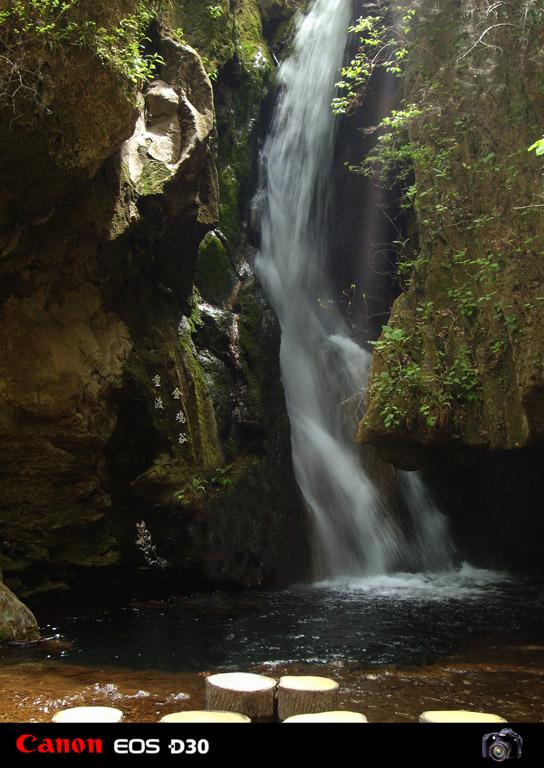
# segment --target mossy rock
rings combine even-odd
[[[225,247],[217,235],[212,232],[206,235],[199,248],[198,257],[195,272],[195,284],[204,300],[218,307],[226,307],[227,304],[238,281],[238,277],[234,271],[230,258]]]
[[[151,160],[145,163],[140,176],[137,186],[137,191],[139,195],[144,196],[158,194],[162,192],[165,181],[169,180],[172,176],[170,169],[163,163]]]
[[[192,46],[198,50],[205,64],[208,73],[212,74],[222,69],[233,56],[235,51],[235,46],[233,38],[233,24],[230,12],[230,0],[214,0],[214,2],[207,2],[203,0],[176,0],[176,5],[179,10],[184,39]]]
[[[199,353],[199,359],[206,383],[212,399],[217,426],[220,435],[228,435],[232,422],[233,417],[232,410],[232,395],[231,391],[232,381],[232,373],[224,362],[207,350]]]
[[[38,626],[35,618],[31,611],[2,583],[0,583],[0,643],[11,642],[32,642],[38,640],[40,636]]]
[[[239,38],[239,43],[242,59],[246,67],[261,68],[268,66],[271,59],[267,46],[263,38],[263,33],[261,17],[257,2],[257,0],[244,0],[239,6],[236,11],[236,25]]]
[[[542,161],[527,149],[538,135],[543,116],[542,100],[532,97],[541,78],[534,64],[542,59],[541,38],[544,33],[544,16],[531,12],[532,3],[523,1],[520,8],[503,3],[485,9],[472,0],[464,11],[455,0],[444,0],[436,12],[425,2],[415,15],[411,34],[415,44],[406,58],[405,103],[416,104],[420,113],[405,125],[406,139],[398,138],[412,158],[415,181],[417,237],[412,237],[413,262],[405,294],[396,300],[389,324],[404,340],[396,348],[385,345],[387,332],[377,341],[368,396],[368,409],[358,437],[379,447],[402,442],[411,450],[411,445],[474,448],[499,451],[541,444],[544,437],[544,342],[541,330],[544,319],[544,270],[541,257],[544,233],[539,194],[542,184]],[[532,23],[523,32],[515,20],[524,11]]]

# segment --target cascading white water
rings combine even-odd
[[[417,472],[409,472],[397,470],[396,474],[400,489],[410,515],[414,536],[410,545],[411,553],[407,552],[409,564],[413,567],[427,571],[439,571],[451,566],[455,558],[455,548],[448,534],[447,520],[437,507],[432,497]]]
[[[340,403],[365,384],[370,355],[350,339],[344,322],[325,309],[330,291],[325,274],[330,240],[335,235],[330,213],[330,196],[335,123],[331,105],[345,50],[351,11],[350,0],[315,0],[306,16],[300,18],[292,55],[281,65],[278,73],[283,89],[263,152],[267,181],[267,204],[262,219],[262,248],[256,262],[256,268],[280,321],[282,335],[280,360],[292,435],[292,449],[296,477],[314,520],[316,575],[324,578],[383,573],[413,559],[413,547],[384,507],[373,484],[361,467],[352,434],[347,434],[347,420]]]

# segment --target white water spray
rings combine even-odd
[[[402,562],[413,561],[413,546],[386,510],[372,482],[361,467],[353,435],[348,433],[346,416],[340,404],[366,383],[370,355],[350,339],[344,322],[325,309],[330,291],[325,273],[330,240],[334,233],[330,203],[335,118],[330,108],[345,49],[351,10],[350,0],[315,0],[307,16],[299,19],[293,53],[281,66],[278,73],[283,90],[263,153],[267,176],[267,207],[262,220],[262,248],[257,260],[258,273],[278,316],[282,333],[280,360],[292,435],[292,449],[296,478],[313,517],[315,530],[315,559],[317,575],[324,578],[384,573],[398,567]]]

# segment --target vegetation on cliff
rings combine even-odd
[[[541,203],[542,169],[539,158],[527,151],[541,132],[543,105],[541,92],[542,52],[540,42],[544,29],[544,7],[540,2],[432,3],[392,3],[391,11],[412,16],[402,52],[405,101],[381,123],[375,148],[357,170],[372,175],[400,191],[396,210],[408,218],[408,225],[399,226],[399,279],[404,291],[393,307],[390,320],[377,341],[368,391],[368,410],[360,428],[359,440],[378,444],[383,455],[407,467],[422,461],[414,447],[456,440],[466,445],[501,449],[518,447],[539,441],[543,438],[544,347],[540,329],[544,320],[544,276],[540,256],[544,234]]]
[[[21,99],[31,100],[38,110],[48,110],[51,91],[59,86],[51,72],[51,60],[61,58],[68,60],[77,52],[84,58],[96,56],[122,80],[132,84],[141,84],[153,74],[159,56],[155,53],[145,53],[145,34],[160,5],[156,0],[126,0],[121,3],[96,2],[96,0],[15,0],[0,11],[0,100],[18,112]]]

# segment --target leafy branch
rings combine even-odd
[[[411,9],[406,10],[402,18],[401,28],[397,33],[388,22],[389,3],[383,1],[379,7],[380,15],[360,17],[356,24],[349,28],[349,32],[359,36],[360,45],[357,53],[348,66],[341,70],[342,78],[335,86],[341,91],[341,95],[333,100],[332,106],[334,114],[352,114],[364,99],[372,74],[379,68],[396,75],[402,75],[402,61],[408,53],[407,36],[410,30],[410,24],[415,14],[415,10]]]

